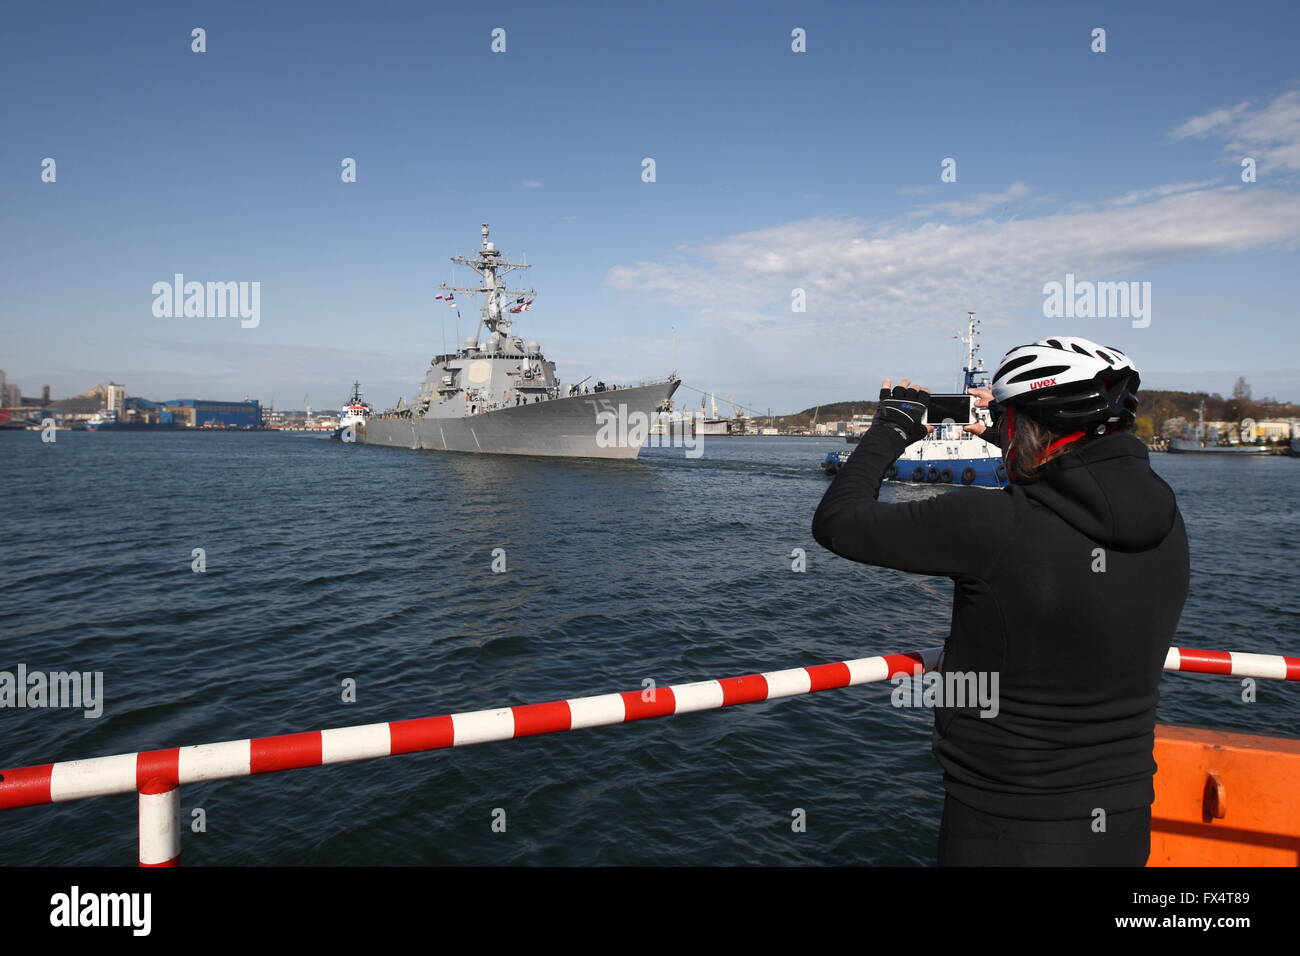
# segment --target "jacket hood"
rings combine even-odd
[[[1088,440],[1075,449],[1045,464],[1033,481],[1018,486],[1027,496],[1048,508],[1074,528],[1104,546],[1126,551],[1145,550],[1161,542],[1172,530],[1178,514],[1175,496],[1167,484],[1151,470],[1146,445],[1132,433],[1121,433]]]

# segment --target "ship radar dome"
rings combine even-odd
[[[527,354],[534,355],[538,353],[540,349],[539,342],[531,340],[527,342],[526,348]]]

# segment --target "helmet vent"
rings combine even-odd
[[[1008,379],[1008,384],[1012,384],[1019,383],[1045,377],[1056,375],[1069,369],[1068,365],[1052,365],[1054,366],[1041,367],[1028,370]]]
[[[1115,364],[1115,359],[1104,351],[1098,349],[1096,354],[1110,365]]]
[[[1080,354],[1092,356],[1085,348],[1076,343],[1072,343],[1072,349]]]
[[[1037,355],[1026,355],[1005,363],[998,371],[993,379],[991,384],[995,384],[1002,378],[1016,369],[1036,360]]]

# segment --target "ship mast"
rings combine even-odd
[[[958,336],[959,340],[967,346],[967,358],[963,371],[964,375],[963,388],[984,387],[987,376],[987,371],[984,366],[983,359],[979,357],[978,327],[979,323],[973,311],[968,311],[968,327],[966,336]]]
[[[484,300],[481,309],[481,320],[491,335],[503,338],[508,335],[512,322],[502,310],[501,301],[503,294],[532,298],[536,296],[535,290],[508,290],[502,277],[508,272],[529,267],[526,263],[513,263],[505,260],[501,253],[489,239],[489,224],[485,223],[481,227],[482,242],[478,255],[474,257],[457,256],[450,258],[453,262],[465,265],[476,271],[483,279],[480,287],[464,287],[452,286],[442,283],[440,288],[447,291],[484,294]]]

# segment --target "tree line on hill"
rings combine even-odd
[[[1148,440],[1159,435],[1166,422],[1181,419],[1195,424],[1203,401],[1206,421],[1239,422],[1243,419],[1283,419],[1300,418],[1300,404],[1280,401],[1271,397],[1253,399],[1251,385],[1239,376],[1229,397],[1216,393],[1147,389],[1141,389],[1137,424],[1139,435]],[[873,401],[842,401],[811,407],[789,415],[776,417],[775,423],[779,428],[807,429],[815,422],[843,421],[858,415],[873,415],[877,404]]]

